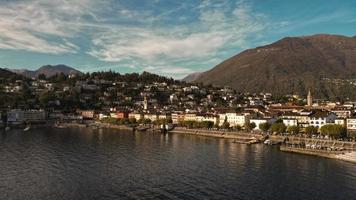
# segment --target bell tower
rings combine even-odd
[[[307,105],[308,107],[312,107],[313,101],[313,100],[310,89],[309,89],[307,97]]]

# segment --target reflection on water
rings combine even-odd
[[[354,199],[356,184],[356,168],[354,164],[321,158],[280,152],[278,148],[261,145],[246,145],[232,143],[228,140],[178,134],[161,135],[163,134],[136,133],[104,129],[92,130],[85,128],[78,129],[60,129],[32,130],[25,133],[19,129],[0,134],[0,199],[158,199]]]

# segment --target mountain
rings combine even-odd
[[[202,72],[194,72],[196,73],[192,73],[183,78],[182,81],[184,81],[188,83],[193,82],[199,78],[201,76]]]
[[[58,74],[62,73],[66,75],[77,74],[75,75],[80,75],[83,73],[73,68],[69,67],[65,65],[45,65],[34,71],[23,69],[16,69],[10,70],[18,74],[24,75],[24,76],[32,78],[36,77],[41,74],[47,75],[46,76],[46,77],[50,77],[55,75]]]
[[[219,86],[229,86],[239,91],[246,92],[271,92],[275,94],[293,94],[305,95],[310,88],[316,97],[325,98],[344,98],[348,97],[356,99],[356,88],[353,84],[345,83],[344,79],[356,79],[356,38],[336,35],[318,34],[320,35],[297,37],[290,37],[284,38],[272,44],[247,50],[224,61],[208,71],[203,73],[196,81],[206,84],[211,84]]]
[[[6,69],[0,68],[0,84],[1,84],[13,81],[14,80],[22,80],[27,79],[24,76],[20,75]]]

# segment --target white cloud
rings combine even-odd
[[[19,0],[0,3],[0,49],[24,50],[28,51],[53,54],[74,53],[82,51],[79,44],[74,41],[84,35],[89,38],[86,45],[90,48],[86,53],[99,60],[120,66],[144,70],[149,66],[156,66],[153,72],[180,76],[194,71],[188,65],[200,68],[209,68],[213,66],[201,66],[222,60],[221,56],[226,49],[243,47],[246,43],[247,38],[261,32],[266,27],[265,16],[258,13],[254,13],[249,5],[243,2],[208,0],[203,1],[198,5],[185,2],[174,8],[165,10],[159,9],[160,13],[154,8],[155,4],[150,5],[150,8],[142,10],[131,9],[122,5],[121,2],[106,0],[101,1],[91,0],[59,0],[55,1],[41,0]],[[180,12],[187,14],[179,16]]]
[[[80,31],[80,26],[75,26],[72,24],[81,22],[82,15],[91,13],[92,1],[88,0],[79,0],[73,1],[63,0],[57,1],[35,0],[29,0],[25,1],[16,1],[0,3],[0,48],[6,49],[23,50],[44,53],[56,54],[67,53],[73,53],[78,51],[79,47],[66,39],[72,37]]]
[[[156,65],[164,60],[166,69],[160,68],[159,72],[169,71],[173,74],[177,72],[186,74],[194,71],[183,67],[173,67],[175,62],[194,60],[200,60],[204,58],[211,60],[217,58],[217,52],[221,51],[228,46],[237,48],[246,44],[246,39],[253,34],[263,31],[266,26],[265,20],[265,16],[257,13],[253,13],[249,5],[242,2],[235,3],[232,10],[230,4],[225,1],[204,1],[196,8],[199,15],[199,20],[189,24],[183,25],[156,27],[133,27],[121,26],[101,31],[94,36],[93,48],[87,53],[100,60],[108,62],[120,62],[127,59],[140,60],[142,65]],[[157,20],[157,15],[152,17]],[[170,11],[165,12],[170,14]]]

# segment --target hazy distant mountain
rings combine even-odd
[[[47,76],[45,77],[50,77],[55,75],[58,74],[62,73],[66,75],[74,74],[79,75],[83,73],[71,67],[64,65],[45,65],[34,71],[23,69],[12,69],[10,70],[14,72],[23,75],[27,77],[33,78],[39,76],[37,75],[43,74]]]
[[[201,76],[202,72],[194,72],[196,73],[192,73],[183,78],[182,81],[184,81],[188,83],[192,82],[196,80]]]
[[[26,77],[23,77],[23,76],[10,71],[6,69],[0,68],[0,83],[6,83],[8,81],[19,79],[23,79]]]
[[[240,91],[249,92],[258,92],[269,91],[278,94],[288,94],[293,93],[305,95],[310,88],[316,96],[325,97],[346,97],[350,96],[356,100],[356,87],[351,84],[337,84],[335,79],[352,79],[356,78],[356,37],[349,37],[323,34],[303,37],[287,37],[272,44],[243,51],[243,52],[226,60],[212,69],[200,75],[196,81],[206,84],[210,84],[222,86],[229,86]]]

